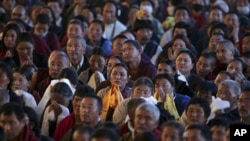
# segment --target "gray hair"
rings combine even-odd
[[[241,92],[241,88],[239,83],[233,80],[226,80],[222,81],[219,85],[220,86],[226,86],[233,89],[234,93],[238,96],[239,96]]]
[[[158,122],[160,118],[160,112],[158,108],[154,105],[147,102],[145,103],[143,103],[139,105],[136,109],[136,113],[138,110],[146,110],[150,112],[152,115],[153,113],[153,115]]]
[[[71,39],[75,39],[80,41],[81,46],[85,49],[86,49],[87,43],[86,45],[86,40],[82,37],[78,35],[73,35],[69,37],[68,40]]]
[[[58,56],[65,59],[66,63],[69,68],[70,64],[70,60],[68,56],[64,51],[60,50],[55,50],[51,52],[49,58],[48,59],[48,63],[50,67],[50,62],[52,57],[57,56]]]
[[[233,45],[232,41],[228,40],[222,40],[224,41],[219,41],[217,44],[217,45],[220,44],[224,46],[229,49],[234,53],[236,52],[234,44]]]

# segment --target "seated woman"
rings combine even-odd
[[[112,121],[120,126],[125,123],[128,119],[127,114],[128,114],[127,105],[128,103],[131,99],[136,98],[142,97],[148,101],[146,102],[149,102],[153,104],[157,104],[157,100],[153,97],[154,90],[154,86],[152,80],[147,77],[139,77],[135,82],[132,88],[132,92],[130,97],[127,98],[117,105],[113,114],[113,116]]]
[[[1,43],[0,52],[0,57],[4,57],[7,56],[12,57],[14,54],[15,46],[17,35],[21,32],[19,26],[15,24],[8,24],[3,30],[3,34]]]
[[[12,83],[11,88],[17,95],[21,97],[23,101],[26,106],[29,106],[36,109],[37,105],[41,99],[41,98],[37,91],[31,90],[29,86],[31,79],[32,75],[32,71],[27,67],[22,67],[14,69],[13,73],[13,79]]]
[[[181,74],[185,76],[185,77],[188,82],[188,86],[194,91],[195,91],[197,86],[196,84],[200,84],[200,83],[205,80],[196,74],[192,72],[195,64],[195,58],[192,52],[188,50],[184,49],[185,50],[181,50],[176,53],[175,62],[176,68]]]
[[[48,136],[52,136],[56,127],[57,123],[58,123],[64,118],[70,114],[68,107],[73,96],[72,90],[68,84],[63,82],[59,82],[52,86],[52,87],[50,92],[51,96],[50,100],[47,105],[44,111],[41,121],[42,124],[41,127],[42,134]]]
[[[16,44],[15,53],[13,57],[14,60],[17,66],[23,66],[28,64],[32,64],[36,66],[37,68],[44,67],[48,67],[47,62],[47,58],[44,56],[40,54],[35,52],[34,50],[36,45],[35,44],[34,39],[31,34],[27,33],[28,32],[24,32],[19,34],[18,35],[16,40]]]
[[[100,90],[97,94],[98,96],[102,98],[103,102],[103,106],[102,117],[103,121],[110,120],[112,120],[113,111],[119,103],[123,101],[123,99],[129,97],[131,93],[131,88],[127,87],[126,85],[129,79],[128,76],[128,71],[127,67],[123,64],[117,64],[113,67],[112,68],[110,74],[110,79],[111,85],[105,88]]]
[[[107,65],[107,73],[109,78],[110,78],[109,76],[111,72],[111,69],[117,64],[125,64],[125,60],[120,56],[117,56],[113,55],[115,56],[111,56],[108,58]],[[111,85],[111,83],[109,79],[106,80],[101,82],[100,83],[97,87],[96,89],[96,93],[98,93],[98,91]],[[133,81],[129,79],[127,84],[125,84],[129,87],[132,87],[133,83]]]
[[[92,52],[90,54],[89,63],[89,67],[88,69],[84,71],[79,74],[78,79],[84,83],[89,85],[93,88],[96,89],[96,87],[100,82],[105,80],[106,78],[107,80],[107,70],[105,66],[106,61],[107,57],[106,53],[105,52],[102,48],[93,48]]]

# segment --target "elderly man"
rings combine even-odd
[[[84,38],[80,36],[76,35],[73,35],[68,38],[66,49],[67,55],[69,56],[70,62],[70,66],[76,70],[79,76],[80,72],[81,72],[85,70],[89,67],[87,56],[85,55],[86,49],[86,42]]]
[[[159,141],[161,137],[161,131],[157,129],[159,123],[160,113],[159,109],[154,105],[149,103],[142,103],[137,107],[135,113],[134,126],[134,130],[135,131],[124,134],[121,138],[121,141],[133,140],[134,136],[139,133],[141,133],[145,131],[149,131],[154,133],[158,138]]]
[[[229,118],[227,119],[231,121],[236,121],[240,119],[239,113],[238,111],[237,104],[238,98],[241,92],[241,88],[239,84],[236,81],[232,80],[225,80],[221,82],[218,87],[218,91],[216,95],[217,97],[221,98],[221,99],[229,102],[231,107],[224,109],[224,113],[216,115],[219,117]]]
[[[42,97],[47,87],[50,83],[51,80],[59,78],[58,77],[58,76],[63,69],[69,67],[70,65],[69,57],[67,55],[64,51],[54,50],[50,55],[48,60],[48,64],[49,64],[48,68],[43,68],[36,70],[38,71],[34,73],[32,77],[31,89],[37,90],[38,91],[40,96]]]
[[[22,106],[16,103],[8,103],[1,106],[0,111],[0,128],[1,126],[4,130],[4,131],[7,141],[15,141],[19,140],[26,141],[39,141],[39,139],[35,137],[33,131],[26,125],[24,111],[22,108]]]

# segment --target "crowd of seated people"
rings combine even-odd
[[[179,141],[195,139],[201,141],[230,141],[230,125],[246,125],[250,123],[250,0],[132,0],[4,0],[0,0],[0,141],[95,141],[99,140],[112,141],[167,141],[172,140]]]

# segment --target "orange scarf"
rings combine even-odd
[[[107,113],[109,109],[110,108],[115,109],[118,104],[122,101],[123,101],[123,97],[121,93],[118,85],[112,85],[104,96],[102,100],[103,102],[103,107],[101,117],[104,122],[106,119]]]

